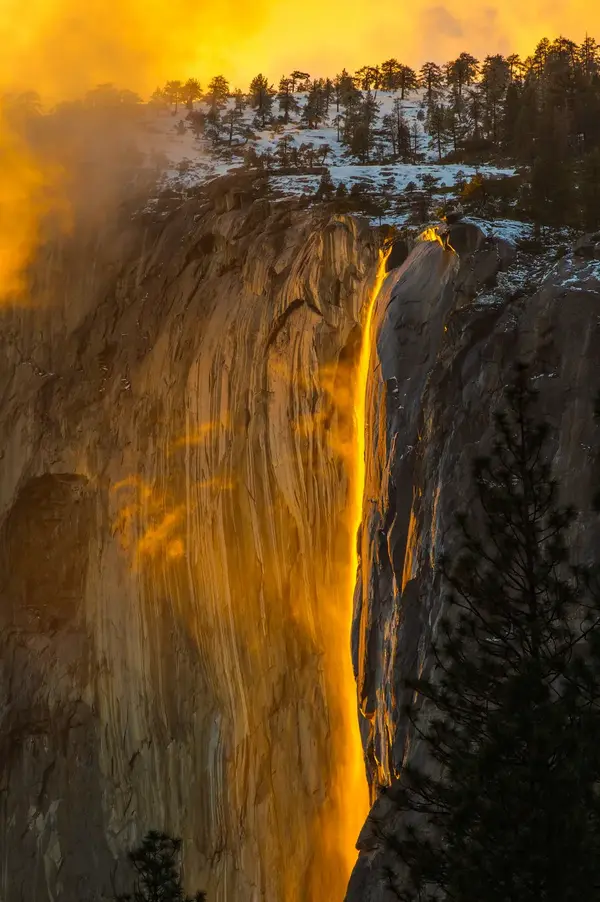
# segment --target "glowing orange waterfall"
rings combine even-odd
[[[442,242],[439,234],[437,228],[433,227],[429,227],[422,232],[418,237],[418,240],[426,242],[437,242],[442,244]]]
[[[444,250],[455,254],[456,252],[449,241],[449,235],[445,231],[443,239],[437,227],[428,227],[419,235],[417,240],[424,242],[436,242],[440,244]]]
[[[353,399],[354,425],[354,452],[351,466],[348,517],[350,529],[350,544],[347,598],[349,626],[352,620],[355,586],[358,569],[357,533],[361,525],[366,468],[365,457],[366,443],[365,439],[366,425],[366,396],[374,339],[374,316],[378,298],[386,277],[386,264],[391,250],[379,252],[379,262],[375,282],[365,309],[359,360],[355,376]],[[369,794],[366,781],[363,749],[357,722],[357,705],[356,684],[348,654],[348,671],[343,675],[348,687],[346,693],[348,708],[348,759],[347,766],[348,796],[352,803],[348,811],[347,843],[349,871],[354,865],[356,860],[356,841],[369,810]]]
[[[356,535],[361,524],[366,467],[365,458],[366,404],[367,383],[369,374],[373,339],[373,320],[377,300],[386,277],[386,266],[391,250],[379,251],[379,263],[375,283],[369,299],[363,326],[359,363],[357,368],[354,399],[355,439],[355,451],[353,471],[351,475],[350,516],[352,538],[351,555],[351,596],[353,599],[358,562]]]

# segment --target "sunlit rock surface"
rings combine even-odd
[[[558,262],[527,260],[505,241],[488,237],[466,221],[450,229],[455,255],[434,241],[420,243],[400,269],[388,278],[387,294],[381,296],[377,314],[377,352],[368,389],[367,467],[361,540],[362,567],[357,586],[357,611],[353,634],[353,650],[363,714],[362,726],[370,780],[376,797],[374,813],[393,829],[394,813],[376,787],[389,785],[400,772],[405,757],[422,754],[398,713],[407,699],[402,681],[431,666],[427,651],[441,611],[442,593],[435,564],[442,547],[450,555],[456,544],[452,529],[454,513],[469,504],[471,459],[485,448],[492,432],[492,412],[518,358],[530,364],[533,378],[541,393],[540,408],[555,429],[554,465],[564,488],[564,498],[582,510],[573,535],[573,546],[584,560],[597,553],[600,536],[597,517],[590,512],[592,492],[600,483],[599,427],[593,422],[593,399],[600,386],[600,264],[593,254],[570,253]],[[368,822],[359,839],[361,854],[349,886],[347,902],[388,902],[395,897],[385,886],[386,855]]]
[[[187,887],[208,889],[210,902],[331,902],[342,899],[366,807],[359,749],[353,741],[355,693],[349,650],[351,591],[348,480],[357,439],[352,430],[353,377],[360,341],[360,320],[375,274],[378,248],[372,231],[349,217],[322,217],[297,205],[271,206],[243,186],[150,212],[144,219],[73,236],[39,263],[30,305],[0,310],[3,363],[0,375],[0,805],[0,900],[7,902],[100,902],[126,887],[125,852],[152,826],[183,836]],[[553,265],[523,260],[510,244],[464,222],[452,228],[452,253],[436,241],[421,242],[389,277],[375,308],[376,339],[366,405],[366,477],[352,648],[368,777],[377,813],[387,813],[377,788],[395,779],[406,755],[420,754],[400,717],[403,679],[428,665],[427,651],[442,599],[434,565],[441,548],[452,551],[451,517],[469,496],[469,460],[490,436],[492,410],[517,356],[531,362],[545,410],[556,429],[555,463],[569,499],[583,510],[573,540],[584,558],[600,539],[589,515],[591,489],[600,479],[591,400],[599,384],[600,265],[595,252],[570,254]],[[347,890],[349,902],[388,902],[381,877],[385,856],[367,825],[359,836],[360,857]]]
[[[342,899],[355,837],[366,812],[350,781],[349,714],[354,704],[349,642],[351,599],[348,592],[347,459],[352,447],[349,386],[360,333],[359,314],[374,277],[378,251],[372,232],[349,218],[325,218],[230,191],[224,199],[215,191],[170,214],[153,215],[98,234],[76,233],[38,265],[32,302],[17,310],[1,309],[0,488],[2,570],[0,610],[0,899],[4,902],[86,902],[109,898],[126,887],[124,853],[152,826],[183,837],[188,889],[206,888],[210,902]]]

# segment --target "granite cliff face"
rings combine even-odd
[[[371,786],[392,785],[407,757],[422,754],[398,712],[407,700],[402,681],[430,667],[429,649],[444,600],[435,564],[442,548],[451,555],[455,540],[452,520],[456,511],[467,508],[470,496],[470,460],[485,449],[492,433],[492,413],[517,359],[527,362],[540,393],[540,411],[553,425],[555,471],[562,483],[565,497],[582,511],[573,534],[573,547],[588,562],[597,552],[600,532],[597,515],[591,514],[591,496],[600,481],[600,443],[593,417],[593,400],[600,386],[600,258],[585,247],[555,262],[527,259],[492,231],[465,222],[450,228],[454,255],[435,241],[419,243],[403,266],[391,275],[377,311],[377,350],[368,391],[367,468],[360,547],[362,564],[358,582],[353,649],[363,719],[361,723]],[[348,902],[386,902],[395,897],[386,889],[383,875],[388,856],[367,822],[359,840],[360,856],[347,893]],[[373,814],[392,827],[394,815],[384,792],[375,799]]]
[[[244,186],[221,195],[211,191],[175,210],[95,233],[79,232],[38,263],[30,306],[0,310],[3,359],[0,388],[0,687],[0,900],[6,902],[100,902],[126,886],[125,851],[151,826],[183,836],[187,886],[207,888],[211,902],[332,902],[343,897],[369,800],[356,727],[356,689],[368,778],[377,813],[387,814],[376,788],[394,781],[407,754],[420,754],[399,717],[403,677],[428,666],[427,650],[441,607],[435,563],[441,546],[452,548],[451,517],[468,495],[468,460],[490,435],[491,411],[517,355],[531,362],[545,409],[556,428],[556,468],[582,515],[574,538],[585,557],[599,538],[589,515],[590,485],[600,478],[597,436],[589,412],[597,385],[600,273],[596,259],[568,255],[539,277],[538,291],[524,283],[533,267],[510,244],[468,223],[452,228],[453,254],[436,241],[420,241],[404,263],[394,268],[377,300],[366,408],[366,468],[351,657],[348,648],[354,578],[348,508],[357,442],[352,423],[361,326],[377,268],[377,240],[369,227],[348,217],[322,216],[296,205],[253,200]],[[381,873],[385,855],[365,825],[347,897],[352,902],[385,902]]]
[[[319,217],[287,204],[274,206],[235,190],[191,201],[164,218],[155,213],[103,236],[79,233],[39,262],[30,306],[0,311],[3,361],[0,403],[2,573],[0,616],[1,857],[0,898],[5,902],[81,902],[111,898],[126,887],[125,851],[153,826],[184,838],[186,882],[190,889],[205,888],[213,902],[342,898],[355,854],[353,846],[368,805],[358,734],[349,645],[351,597],[346,464],[352,438],[349,386],[360,335],[360,312],[375,277],[378,249],[372,231],[347,217]]]

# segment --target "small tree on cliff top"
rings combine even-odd
[[[444,561],[441,569],[450,586],[449,609],[433,649],[434,675],[408,684],[425,705],[420,716],[413,707],[406,710],[432,761],[427,769],[408,764],[397,784],[386,792],[398,815],[396,828],[373,821],[375,832],[387,848],[386,880],[397,898],[403,900],[452,900],[458,902],[560,902],[600,900],[600,607],[592,573],[570,563],[566,537],[575,511],[559,506],[547,456],[548,427],[531,416],[535,397],[522,367],[507,393],[508,412],[496,416],[496,436],[491,456],[475,461],[473,475],[482,518],[479,527],[464,515],[458,518],[463,548],[454,562]],[[429,723],[422,715],[429,708]]]
[[[206,902],[206,893],[199,891],[192,897],[186,896],[183,891],[178,860],[181,848],[181,841],[158,831],[149,831],[144,838],[141,845],[129,852],[128,857],[136,872],[133,894],[116,895],[116,902]]]

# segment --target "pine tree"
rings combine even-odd
[[[540,93],[538,81],[533,77],[528,77],[520,94],[518,111],[514,128],[514,147],[517,158],[523,162],[532,163],[536,155],[536,148],[538,143],[540,112]],[[504,117],[506,121],[506,107]]]
[[[207,116],[204,112],[197,110],[193,110],[186,117],[190,123],[190,127],[197,139],[199,139],[204,132]]]
[[[586,80],[590,81],[600,74],[600,46],[594,38],[587,35],[578,50],[578,59],[581,70]]]
[[[384,140],[391,145],[391,154],[393,159],[398,159],[398,138],[396,120],[394,116],[390,114],[383,115],[381,134]]]
[[[324,110],[325,119],[329,117],[329,112],[330,106],[334,93],[334,83],[330,78],[326,78],[322,83]]]
[[[423,123],[427,114],[432,147],[440,158],[453,147],[454,158],[483,163],[482,155],[497,151],[510,158],[511,163],[535,169],[534,185],[524,185],[523,200],[530,201],[539,222],[558,223],[575,213],[563,176],[572,172],[587,222],[595,221],[591,202],[584,203],[583,191],[577,179],[589,166],[584,162],[600,144],[600,45],[589,35],[579,45],[564,37],[540,40],[533,54],[524,61],[516,54],[487,56],[481,65],[475,57],[465,51],[442,67],[433,62],[425,62],[418,74],[396,58],[385,59],[379,66],[364,66],[353,76],[345,69],[333,79],[311,79],[308,73],[297,69],[281,80],[276,93],[264,75],[257,76],[246,99],[240,90],[231,95],[225,76],[213,78],[204,97],[211,111],[206,118],[187,116],[198,135],[203,125],[216,142],[221,141],[221,115],[233,145],[235,129],[244,132],[228,113],[228,97],[234,98],[236,112],[241,115],[247,102],[257,111],[251,126],[255,130],[273,127],[277,132],[301,115],[304,126],[315,129],[325,122],[332,125],[352,155],[363,162],[383,161],[388,156],[405,160],[407,156],[399,147],[406,137],[389,112],[382,121],[373,123],[362,114],[381,88],[398,92],[401,100],[419,85],[426,95],[416,118]],[[152,94],[153,107],[173,106],[175,114],[183,101],[191,115],[200,96],[200,84],[193,78],[184,83],[174,80]],[[104,84],[87,95],[86,105],[120,107],[137,99],[134,95]],[[556,199],[542,198],[540,185],[549,186],[550,161],[546,166],[545,156],[558,157]],[[411,124],[411,158],[416,159],[425,146],[419,147],[419,124]],[[273,121],[273,95],[277,94],[278,118]],[[307,102],[298,103],[297,91],[307,92]],[[245,135],[252,141],[252,130],[248,124]],[[594,189],[590,174],[585,187]]]
[[[375,126],[379,109],[379,105],[373,92],[367,91],[363,97],[351,106],[347,107],[345,116],[343,141],[348,146],[350,153],[364,164],[370,162],[375,136]]]
[[[458,58],[448,63],[446,67],[446,75],[449,86],[461,97],[463,88],[472,84],[477,76],[479,71],[479,61],[469,53],[463,52]]]
[[[182,90],[182,96],[186,103],[188,110],[193,110],[193,105],[194,101],[199,100],[202,95],[202,91],[200,83],[196,78],[189,78],[184,84]]]
[[[241,118],[241,114],[235,107],[228,110],[225,114],[224,119],[224,123],[227,129],[228,135],[228,145],[232,147],[236,127],[239,123]]]
[[[326,169],[321,176],[320,182],[316,192],[316,198],[319,200],[330,200],[335,193],[336,189],[331,177],[330,171]]]
[[[591,230],[600,229],[600,148],[597,148],[584,158],[581,169],[579,191],[583,222],[584,228]]]
[[[578,139],[577,148],[585,155],[600,146],[600,74],[590,79],[584,78],[574,100],[574,114],[572,127]]]
[[[400,99],[395,98],[392,108],[392,112],[383,116],[382,123],[382,135],[386,142],[391,144],[392,156],[394,159],[398,158],[405,162],[409,161],[412,156],[411,138],[410,129],[404,116]]]
[[[538,44],[531,59],[531,69],[539,76],[543,75],[548,57],[550,52],[551,44],[548,38],[543,38]]]
[[[179,102],[183,99],[183,83],[179,80],[171,80],[166,83],[163,93],[165,97],[175,108],[175,112],[177,112],[179,106]]]
[[[217,105],[209,109],[205,117],[204,132],[210,139],[215,147],[220,144],[223,128],[223,123],[221,115],[221,110]]]
[[[295,140],[293,136],[289,134],[284,134],[277,143],[275,153],[275,157],[279,165],[284,168],[287,168],[292,159],[292,152],[295,142]]]
[[[408,94],[417,89],[419,85],[419,80],[416,72],[408,66],[402,65],[400,69],[399,78],[399,87],[401,94],[401,99],[404,100]]]
[[[237,88],[233,94],[235,111],[239,114],[243,114],[247,104],[246,98],[244,94],[240,88]]]
[[[420,137],[418,125],[416,120],[413,120],[411,128],[411,150],[412,154],[413,162],[416,162],[419,155],[420,145]]]
[[[439,97],[444,79],[443,71],[439,65],[433,62],[427,62],[420,68],[420,85],[426,90],[427,102],[430,105]]]
[[[309,168],[312,169],[315,163],[316,148],[313,142],[306,142],[301,144],[298,150],[298,157],[300,164]]]
[[[410,128],[404,116],[401,102],[396,99],[393,104],[393,114],[396,120],[396,126],[398,150],[398,155],[402,161],[409,162],[412,157],[412,149]]]
[[[402,67],[398,60],[394,58],[390,58],[382,63],[380,68],[382,83],[382,88],[387,91],[396,91],[400,85]]]
[[[306,103],[302,111],[302,120],[306,127],[310,129],[317,128],[323,121],[325,117],[325,106],[324,83],[320,80],[314,80],[311,84],[306,101]]]
[[[501,55],[487,56],[482,66],[481,75],[481,93],[483,97],[486,133],[495,146],[499,145],[500,137],[501,109],[510,83],[510,69],[507,60]]]
[[[376,91],[380,88],[382,80],[382,75],[378,66],[365,66],[355,72],[355,80],[363,91]]]
[[[282,77],[279,84],[279,88],[277,96],[278,105],[283,115],[283,120],[284,124],[288,124],[290,120],[290,116],[299,111],[299,105],[294,95],[293,85],[293,79]]]
[[[251,82],[249,91],[251,104],[255,110],[259,125],[264,129],[271,114],[273,99],[273,91],[269,84],[268,79],[263,75],[259,74]]]
[[[407,682],[407,687],[424,705],[419,713],[412,704],[406,711],[430,759],[427,768],[406,764],[399,781],[385,793],[398,819],[394,829],[372,816],[372,829],[387,851],[386,881],[398,900],[461,902],[596,902],[600,897],[600,800],[597,790],[600,773],[600,605],[595,574],[569,561],[568,533],[576,512],[559,504],[550,466],[549,427],[534,416],[535,398],[526,369],[520,366],[506,394],[509,410],[496,414],[496,434],[490,457],[477,459],[472,468],[477,500],[457,521],[462,547],[453,561],[446,557],[440,569],[452,593],[433,648],[434,674]]]
[[[224,76],[220,75],[213,78],[209,83],[206,98],[211,110],[220,110],[226,105],[230,90],[228,81]]]
[[[344,126],[344,117],[339,113],[333,117],[331,125],[336,128],[336,139],[338,143],[341,141],[341,136],[342,130]]]
[[[519,54],[514,53],[509,55],[506,59],[509,71],[510,80],[511,82],[520,81],[521,78],[524,72],[524,65],[519,55]]]
[[[295,70],[291,73],[290,77],[292,84],[292,91],[295,92],[298,88],[299,85],[303,85],[310,79],[310,75],[308,72],[304,72],[300,70]]]
[[[445,124],[448,137],[451,139],[454,153],[458,152],[465,130],[462,124],[461,110],[458,103],[453,103],[446,111]]]
[[[325,165],[327,158],[332,153],[332,147],[327,143],[322,143],[318,149],[318,153],[319,161],[321,165]]]
[[[167,105],[169,101],[164,88],[157,87],[152,94],[150,98],[150,104],[159,108],[163,107]]]
[[[357,89],[351,75],[344,68],[341,73],[337,75],[334,81],[334,100],[336,104],[336,112],[339,113],[341,107],[346,109],[359,101],[361,97],[361,92]]]
[[[501,143],[504,150],[513,157],[517,157],[518,153],[517,134],[517,123],[519,114],[522,88],[517,84],[513,82],[509,86],[506,93],[502,107],[501,116]]]
[[[546,59],[544,69],[544,85],[545,103],[551,109],[565,109],[572,110],[577,89],[577,45],[564,38],[559,38],[551,43]]]
[[[430,136],[430,140],[431,146],[437,150],[438,155],[438,159],[441,163],[442,155],[449,133],[449,118],[447,108],[442,104],[438,104],[434,103],[429,110],[427,121],[427,130]]]
[[[536,225],[564,226],[570,224],[572,218],[575,200],[571,166],[553,153],[553,148],[545,146],[543,154],[536,158],[532,167],[530,187],[531,197],[531,214]]]
[[[158,831],[149,831],[144,838],[141,845],[129,853],[128,858],[136,873],[133,894],[120,894],[116,896],[116,902],[206,902],[206,893],[199,891],[192,897],[185,896],[181,883],[181,876],[178,861],[181,849],[181,841]]]

